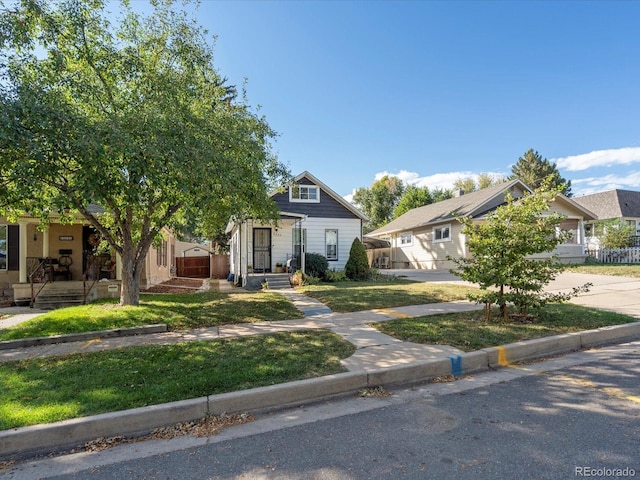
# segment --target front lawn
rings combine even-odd
[[[318,285],[310,285],[296,288],[302,293],[318,300],[337,312],[350,312],[402,306],[427,304],[463,300],[467,300],[467,292],[477,291],[476,288],[460,285],[421,282],[417,282],[401,279],[390,279],[381,281],[361,282],[348,282],[325,283]]]
[[[163,346],[132,347],[101,352],[0,363],[0,430],[79,417],[252,388],[337,373],[344,371],[339,361],[353,354],[355,347],[335,334],[324,330],[280,333],[206,342],[194,342]]]
[[[233,293],[228,294],[213,291],[202,293],[166,294],[141,294],[139,306],[119,307],[116,300],[102,300],[86,305],[55,310],[16,326],[0,330],[0,340],[5,340],[104,330],[154,324],[167,324],[170,330],[181,330],[215,326],[226,324],[284,320],[302,318],[302,313],[283,296],[273,292]]]
[[[532,323],[507,322],[495,321],[488,322],[484,320],[484,310],[469,312],[445,314],[387,321],[374,324],[375,328],[386,334],[405,341],[423,344],[444,344],[453,346],[465,351],[473,351],[488,347],[492,347],[535,338],[587,330],[613,325],[635,322],[636,318],[612,312],[568,304],[549,304],[538,319]]]
[[[570,265],[567,271],[579,273],[584,273],[602,275],[624,276],[629,277],[640,277],[640,265],[636,264],[589,264],[587,265]]]

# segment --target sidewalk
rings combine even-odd
[[[210,340],[309,329],[329,329],[356,346],[356,353],[342,362],[348,371],[369,370],[413,363],[463,353],[458,349],[445,345],[425,345],[403,342],[380,332],[367,324],[399,318],[465,311],[476,310],[482,307],[465,301],[390,308],[348,313],[336,313],[323,304],[292,289],[276,291],[285,296],[306,316],[302,319],[244,324],[237,324],[186,331],[156,333],[140,335],[90,339],[79,341],[0,350],[0,361],[9,361],[42,357],[66,355],[78,352],[92,352],[124,347],[157,344],[167,344],[191,341]]]
[[[482,307],[465,301],[401,307],[337,314],[324,305],[291,289],[277,291],[291,300],[306,316],[302,319],[264,323],[231,325],[181,332],[166,332],[131,336],[96,338],[75,342],[0,350],[0,361],[5,361],[104,350],[121,347],[150,344],[164,344],[200,340],[208,340],[304,329],[329,329],[355,345],[358,350],[342,362],[348,372],[224,394],[204,397],[22,428],[0,431],[0,457],[20,457],[37,453],[46,453],[81,444],[97,437],[134,436],[145,434],[157,428],[228,412],[262,411],[326,399],[340,395],[350,394],[370,387],[418,382],[445,376],[460,376],[496,368],[507,367],[519,361],[561,354],[605,344],[632,340],[640,337],[640,322],[576,333],[542,338],[465,353],[448,345],[423,345],[406,342],[385,335],[370,327],[370,323],[395,319],[452,312],[477,310]]]

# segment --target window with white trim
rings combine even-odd
[[[327,260],[332,261],[338,260],[338,229],[326,229],[325,232],[326,256]]]
[[[406,232],[408,233],[404,233],[400,234],[400,246],[411,246],[413,237],[412,232]]]
[[[318,203],[320,200],[320,196],[319,187],[315,185],[296,185],[289,188],[289,197],[290,201],[295,202],[301,202]]]
[[[163,240],[159,246],[158,246],[156,251],[157,259],[157,266],[167,266],[167,241]]]
[[[433,232],[433,236],[434,242],[451,241],[451,226],[449,225],[439,227],[434,227]]]
[[[8,229],[7,225],[0,225],[0,270],[7,270],[7,266],[8,248],[7,250],[8,242]]]

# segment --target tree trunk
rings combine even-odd
[[[141,268],[139,268],[138,263],[134,261],[132,252],[125,252],[122,256],[122,277],[121,286],[120,305],[139,305]]]

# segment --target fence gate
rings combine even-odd
[[[202,256],[200,257],[176,257],[176,268],[178,277],[201,278],[210,278],[210,256]]]

